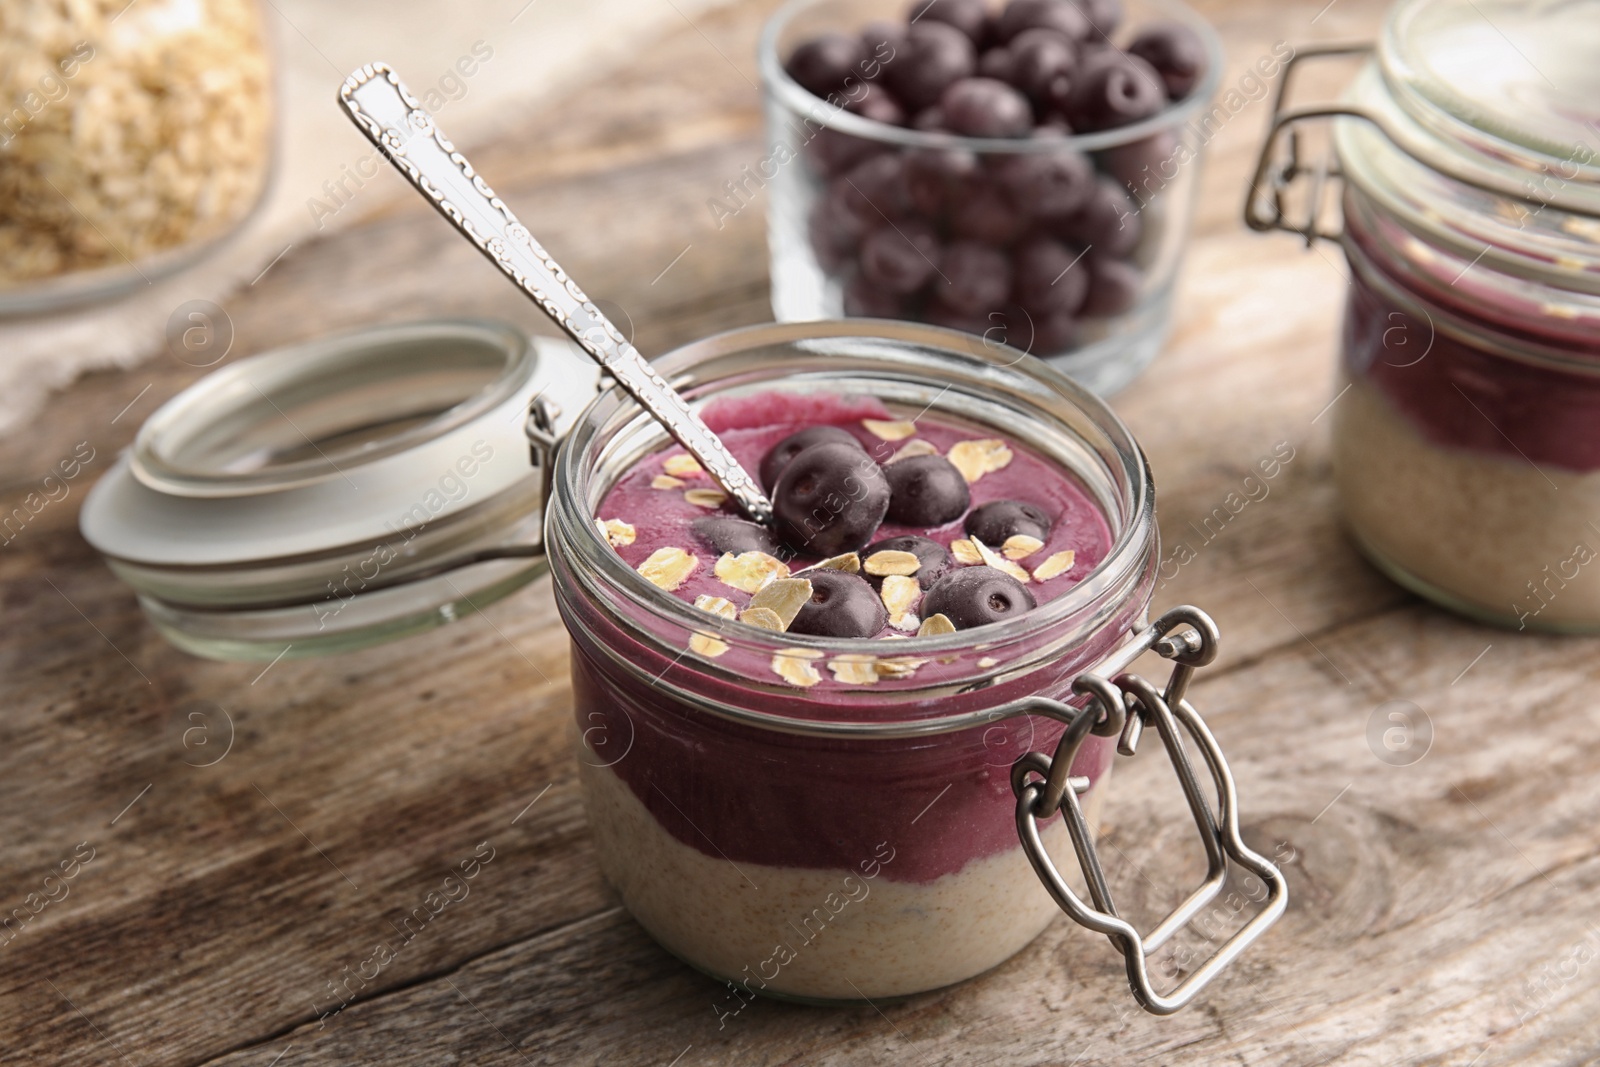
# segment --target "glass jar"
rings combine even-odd
[[[1127,946],[1130,980],[1145,1007],[1164,1012],[1180,1008],[1221,964],[1164,995],[1152,989],[1144,958],[1221,887],[1224,854],[1254,870],[1272,890],[1268,905],[1239,936],[1249,941],[1282,910],[1282,877],[1240,843],[1226,766],[1181,694],[1191,671],[1214,652],[1215,628],[1193,608],[1146,621],[1158,555],[1150,471],[1128,431],[1100,401],[1043,365],[955,332],[915,325],[857,321],[753,327],[692,344],[654,363],[697,410],[710,400],[775,392],[874,396],[903,417],[932,416],[999,431],[1069,471],[1105,513],[1115,540],[1104,561],[1069,592],[1007,623],[892,642],[777,634],[706,614],[653,585],[622,560],[596,525],[597,508],[616,479],[668,442],[662,428],[616,389],[586,411],[559,450],[546,536],[557,603],[569,631],[582,783],[601,866],[635,916],[672,953],[729,985],[728,1014],[758,993],[819,1002],[903,996],[961,981],[997,965],[1033,940],[1060,907]],[[1168,743],[1213,861],[1210,881],[1146,941],[1115,916],[1094,858],[1093,833],[1118,741],[1131,752],[1144,723],[1154,723]],[[1177,741],[1177,719],[1206,753],[1224,808],[1212,816]],[[1179,662],[1167,699],[1122,670],[1150,647]],[[1092,868],[1094,907],[1082,903],[1049,861],[1070,843]],[[785,681],[784,663],[812,665],[810,684]],[[870,680],[841,667],[866,663]]]
[[[922,321],[955,328],[1038,355],[1102,395],[1128,385],[1153,359],[1169,333],[1174,283],[1190,231],[1204,146],[1214,132],[1206,109],[1220,79],[1221,44],[1203,20],[1176,0],[1145,0],[1128,4],[1124,34],[1152,20],[1174,20],[1194,30],[1207,53],[1203,75],[1188,95],[1146,120],[1103,132],[1025,139],[984,139],[924,131],[875,121],[813,95],[785,73],[784,60],[801,41],[827,31],[855,32],[873,18],[904,20],[904,0],[793,0],[768,22],[759,45],[770,153],[731,179],[711,209],[719,220],[740,210],[760,185],[767,187],[773,309],[779,321],[817,320],[852,315]],[[890,241],[885,225],[892,225],[903,242],[909,230],[925,231],[931,243],[929,278],[909,297],[893,296],[867,283],[856,267],[858,247],[875,234]],[[984,304],[952,309],[939,298],[951,281],[938,266],[939,248],[960,240],[989,277],[1003,277]],[[1094,175],[1094,204],[1053,216],[1048,197],[1030,177],[1040,167]],[[1033,292],[1003,279],[1024,256],[1061,264],[1053,282]],[[874,181],[902,179],[854,170],[881,166],[905,173],[909,197],[885,195]],[[862,74],[868,85],[895,61],[892,43]],[[1058,239],[1041,252],[1028,239],[1046,235]]]
[[[264,201],[274,158],[274,87],[261,11],[253,0],[104,0],[72,5],[16,0],[0,10],[0,81],[8,110],[0,119],[0,313],[30,313],[119,295],[190,265],[243,225]]]
[[[1331,410],[1334,468],[1345,518],[1363,552],[1396,581],[1446,607],[1500,625],[1563,631],[1600,631],[1600,525],[1600,145],[1593,134],[1600,115],[1600,69],[1593,56],[1594,5],[1480,3],[1475,0],[1406,0],[1391,11],[1379,41],[1340,105],[1278,111],[1246,213],[1256,229],[1278,227],[1342,243],[1351,273],[1342,340],[1342,379]],[[1295,179],[1311,172],[1295,151],[1274,163],[1276,133],[1306,119],[1333,115],[1336,165],[1326,170],[1343,178],[1342,230],[1322,225],[1317,183],[1301,224],[1283,221]],[[1302,59],[1351,49],[1302,50]]]

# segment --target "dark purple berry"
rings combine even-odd
[[[960,149],[917,148],[908,150],[904,155],[906,188],[913,208],[925,216],[936,216],[972,185],[979,171],[977,158],[973,153]]]
[[[1169,131],[1163,131],[1129,143],[1110,148],[1098,154],[1098,161],[1102,169],[1124,184],[1141,202],[1145,202],[1171,182],[1175,174],[1176,154],[1179,148],[1178,139]]]
[[[956,81],[947,88],[940,101],[946,127],[953,132],[966,136],[985,138],[1025,138],[1033,129],[1033,114],[1027,98],[1006,83],[990,78],[973,77]]]
[[[889,464],[883,471],[891,492],[887,518],[902,525],[932,528],[954,521],[965,512],[970,502],[970,494],[965,478],[949,460],[940,455],[924,455],[905,458]]]
[[[825,557],[858,550],[870,541],[886,515],[890,497],[889,485],[880,468],[859,446],[835,442],[816,444],[800,452],[781,470],[772,492],[775,526],[779,539],[801,554]]]
[[[920,566],[914,576],[925,591],[948,571],[952,563],[949,553],[943,545],[929,538],[917,535],[900,535],[879,541],[862,550],[863,559],[879,551],[909,552],[917,556]],[[868,580],[875,585],[881,584],[881,580],[869,576]]]
[[[1019,34],[1008,47],[1014,59],[1013,74],[1009,81],[1028,95],[1042,113],[1066,97],[1077,62],[1077,50],[1072,41],[1059,32],[1046,29],[1030,29]]]
[[[887,611],[881,599],[869,582],[860,576],[830,569],[816,568],[805,572],[803,576],[811,582],[813,590],[811,600],[802,606],[790,624],[788,632],[824,637],[863,638],[875,636],[887,624]]]
[[[763,486],[769,490],[774,486],[782,472],[795,457],[812,446],[825,443],[850,445],[864,452],[858,439],[848,431],[833,425],[817,425],[796,432],[784,438],[770,448],[761,461],[758,473]]]
[[[1160,22],[1145,27],[1127,47],[1126,51],[1146,61],[1159,73],[1169,98],[1176,101],[1190,94],[1205,72],[1207,55],[1204,45],[1198,34],[1188,26],[1174,22]]]
[[[992,320],[993,312],[987,314],[963,311],[950,307],[935,297],[924,305],[919,316],[919,320],[935,326],[981,337],[985,335],[993,324]]]
[[[908,21],[914,24],[929,20],[946,23],[958,29],[976,44],[981,43],[986,36],[988,25],[988,0],[915,0],[908,12]]]
[[[975,49],[970,38],[952,26],[937,21],[923,20],[909,27],[903,48],[884,66],[883,77],[889,88],[899,100],[914,112],[935,105],[949,85],[972,74],[976,63]]]
[[[1091,24],[1090,40],[1109,43],[1108,39],[1121,23],[1124,14],[1122,0],[1077,0],[1078,6]]]
[[[1054,233],[1065,240],[1090,248],[1093,255],[1120,258],[1128,256],[1138,244],[1142,231],[1142,218],[1137,208],[1116,180],[1099,177],[1094,192],[1080,209],[1054,226]]]
[[[1012,303],[998,311],[990,313],[988,326],[981,335],[986,348],[996,351],[1001,344],[1022,352],[1030,353],[1035,352],[1037,328],[1030,313],[1018,304]],[[1014,359],[997,352],[998,356],[1009,365]]]
[[[781,558],[788,558],[793,554],[781,548],[769,528],[745,520],[726,516],[707,516],[695,520],[692,524],[693,532],[717,552],[737,554],[754,551]]]
[[[846,284],[843,293],[843,306],[846,316],[891,319],[897,319],[904,316],[906,309],[905,301],[900,295],[879,289],[863,278],[858,273]]]
[[[1015,579],[999,570],[985,566],[969,566],[955,569],[945,576],[924,595],[921,612],[924,619],[942,613],[960,630],[969,629],[991,623],[1005,621],[1025,613],[1036,605],[1031,593]]]
[[[812,248],[824,269],[830,272],[836,271],[854,256],[861,238],[868,229],[864,222],[837,197],[830,194],[821,198],[814,207],[808,222],[808,234]]]
[[[861,38],[870,57],[862,70],[862,75],[870,81],[881,77],[883,66],[898,59],[905,45],[907,33],[905,25],[887,20],[873,20],[863,27]]]
[[[996,159],[990,169],[1006,194],[1019,211],[1036,218],[1057,219],[1069,216],[1083,207],[1095,191],[1095,174],[1092,163],[1080,152],[1064,148],[1058,151],[1009,155]]]
[[[801,43],[790,55],[785,67],[791,78],[814,95],[824,98],[843,89],[847,78],[858,75],[858,68],[869,54],[860,38],[837,33],[827,33]]]
[[[1007,245],[1021,233],[1024,219],[996,184],[986,181],[978,183],[951,207],[947,220],[950,229],[955,236],[980,241],[997,246]]]
[[[823,127],[804,145],[803,152],[814,169],[825,178],[843,173],[870,157],[885,152],[884,146],[878,142],[844,133],[831,127]]]
[[[917,220],[908,220],[896,226],[885,226],[870,233],[862,242],[859,261],[863,277],[871,284],[893,293],[908,294],[916,291],[936,274],[941,253],[938,238],[930,226]]]
[[[847,110],[870,120],[896,126],[905,126],[907,119],[905,109],[883,88],[873,85],[862,85],[857,97],[845,101],[844,105]]]
[[[1090,280],[1086,299],[1081,309],[1081,315],[1092,317],[1105,317],[1123,314],[1137,303],[1143,284],[1143,274],[1138,268],[1123,260],[1089,256]]]
[[[912,128],[924,132],[948,132],[945,126],[943,110],[937,105],[920,110],[913,116],[910,124]]]
[[[904,158],[899,153],[889,152],[874,156],[853,168],[832,183],[829,194],[838,198],[843,206],[853,213],[870,229],[907,216],[912,208],[907,188]]]
[[[1047,311],[1035,315],[1032,322],[1033,332],[1033,346],[1029,353],[1042,358],[1069,352],[1079,346],[1080,324],[1076,314],[1064,311]]]
[[[1075,314],[1082,305],[1089,283],[1089,271],[1082,261],[1080,251],[1052,238],[1040,236],[1029,240],[1017,248],[1013,258],[1015,275],[1014,290],[1018,299],[1034,315],[1056,313]]]
[[[952,310],[970,315],[981,316],[1004,305],[1009,297],[1012,286],[1012,270],[1009,258],[1002,252],[986,244],[969,240],[959,240],[947,246],[941,259],[941,278],[935,284],[934,291],[939,301]]]
[[[1015,85],[1016,58],[1008,48],[1004,47],[990,48],[980,56],[976,72],[979,76],[998,80]]]
[[[1154,115],[1167,105],[1166,92],[1160,75],[1143,59],[1110,49],[1105,49],[1092,55],[1083,65],[1074,81],[1063,109],[1073,128],[1081,132],[1090,132],[1124,126]]]
[[[933,299],[926,304],[918,319],[929,324],[973,335],[987,339],[991,329],[996,325],[993,311],[987,315],[962,311],[949,307],[937,299]]]
[[[1038,28],[1054,30],[1075,41],[1084,39],[1091,31],[1089,21],[1076,5],[1065,0],[1010,0],[998,18],[996,25],[996,35],[1001,42],[1008,43],[1024,31]]]
[[[1016,500],[1002,500],[988,503],[976,508],[968,515],[964,526],[967,533],[989,547],[998,549],[1010,537],[1019,535],[1033,537],[1043,541],[1047,540],[1052,526],[1049,516],[1036,505]]]

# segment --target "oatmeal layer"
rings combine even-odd
[[[1335,474],[1346,518],[1368,551],[1382,564],[1453,598],[1452,606],[1519,628],[1576,630],[1600,628],[1600,472],[1582,474],[1503,453],[1446,447],[1425,438],[1389,400],[1368,382],[1357,379],[1333,407]]]
[[[956,983],[994,967],[1030,943],[1060,911],[1037,878],[1020,846],[975,860],[930,882],[896,881],[889,875],[910,858],[894,839],[874,844],[852,867],[823,869],[734,862],[687,846],[666,831],[611,769],[595,766],[595,755],[580,747],[580,778],[602,868],[640,924],[670,951],[704,971],[736,983],[737,989],[712,1008],[720,1014],[737,1011],[741,998],[763,993],[818,999],[868,999],[906,995]],[[1073,865],[1070,838],[1059,818],[1043,829],[1044,840],[1059,864]],[[1087,816],[1097,825],[1105,776],[1083,799]]]

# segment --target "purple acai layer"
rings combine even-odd
[[[731,501],[713,510],[690,502],[684,494],[695,488],[715,488],[705,473],[679,478],[685,485],[666,489],[652,487],[670,459],[685,453],[675,446],[646,457],[611,488],[597,513],[601,520],[620,519],[635,527],[636,541],[617,549],[624,560],[635,568],[661,547],[681,547],[700,558],[701,563],[674,595],[692,604],[700,594],[727,598],[743,609],[750,597],[718,579],[713,570],[718,553],[691,530],[694,520],[717,514],[739,516]],[[1067,592],[1102,561],[1113,539],[1105,518],[1083,488],[1060,467],[1008,440],[1013,456],[1008,464],[970,484],[971,509],[993,501],[1017,500],[1038,505],[1052,518],[1052,528],[1044,546],[1021,563],[1031,569],[1056,552],[1073,550],[1074,565],[1061,575],[1027,586],[1040,603]],[[912,438],[888,441],[876,436],[864,425],[864,420],[897,420],[877,399],[767,394],[709,405],[704,418],[745,468],[754,473],[771,447],[794,432],[816,425],[836,425],[855,436],[869,456],[882,465]],[[957,441],[992,438],[996,435],[924,417],[916,419],[916,437],[945,454]],[[945,546],[965,537],[962,517],[938,527],[912,527],[885,521],[873,541],[908,534],[923,535]],[[798,555],[788,561],[792,571],[818,561],[815,555]]]

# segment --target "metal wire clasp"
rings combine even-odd
[[[1287,901],[1287,885],[1275,865],[1246,846],[1240,837],[1235,782],[1214,736],[1184,696],[1194,671],[1215,659],[1219,635],[1215,623],[1200,609],[1180,606],[1167,612],[1107,660],[1127,664],[1139,651],[1152,650],[1175,663],[1166,687],[1160,692],[1140,676],[1122,672],[1112,681],[1093,671],[1078,676],[1072,688],[1091,699],[1070,721],[1052,757],[1036,751],[1021,757],[1011,768],[1018,833],[1033,868],[1062,909],[1078,924],[1106,935],[1124,955],[1132,993],[1147,1011],[1161,1016],[1178,1011],[1283,914]],[[1089,734],[1118,737],[1119,754],[1135,753],[1144,729],[1154,726],[1164,745],[1201,836],[1208,863],[1207,879],[1146,936],[1117,915],[1079,798],[1091,784],[1069,773],[1078,749]],[[1259,877],[1269,890],[1264,907],[1193,972],[1165,995],[1156,991],[1149,975],[1149,957],[1217,896],[1226,880],[1229,860]],[[1061,810],[1093,903],[1087,905],[1065,881],[1044,848],[1038,822]],[[1217,811],[1213,814],[1183,745],[1180,725],[1201,752],[1217,790]]]
[[[1263,141],[1244,205],[1244,219],[1251,229],[1263,232],[1278,229],[1301,235],[1309,248],[1318,238],[1338,242],[1343,230],[1320,229],[1319,222],[1329,179],[1342,180],[1343,174],[1330,148],[1313,165],[1302,162],[1299,131],[1293,127],[1304,121],[1345,116],[1364,119],[1382,127],[1375,116],[1363,110],[1339,104],[1285,109],[1293,72],[1300,63],[1321,58],[1370,54],[1373,46],[1364,43],[1325,45],[1302,48],[1286,63],[1275,95],[1268,133]],[[1296,223],[1286,219],[1285,194],[1301,176],[1310,176],[1311,184],[1304,221]],[[1275,150],[1282,132],[1287,131],[1287,154],[1280,159]]]

